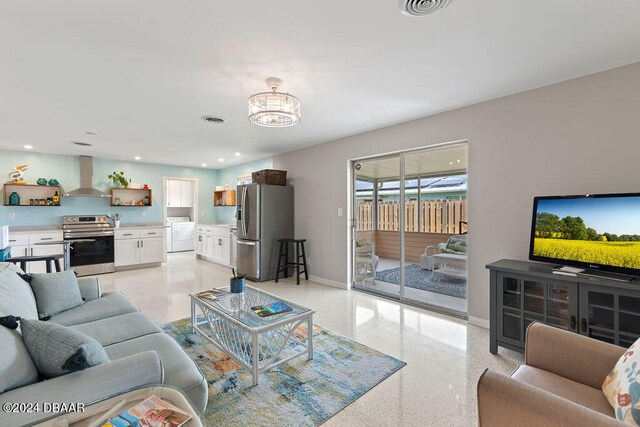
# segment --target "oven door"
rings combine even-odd
[[[71,244],[70,249],[70,266],[79,274],[86,272],[89,274],[96,274],[102,272],[113,271],[114,257],[114,236],[84,236],[84,238],[93,239],[93,242],[76,242]],[[107,269],[101,269],[94,272],[90,269],[82,268],[85,266],[91,266],[94,265],[107,265]],[[73,240],[71,237],[69,240]]]

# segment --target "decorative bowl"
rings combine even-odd
[[[51,179],[48,181],[48,185],[53,186],[58,186],[59,184],[59,182],[55,179]]]
[[[40,178],[38,179],[37,180],[37,184],[42,186],[47,185],[47,179],[45,178]]]

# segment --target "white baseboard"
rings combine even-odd
[[[327,279],[321,277],[310,275],[309,278],[310,280],[324,284],[334,287],[346,290],[348,287],[346,283],[344,283]]]
[[[468,323],[473,325],[487,329],[489,329],[490,325],[489,320],[481,318],[470,316],[468,316]]]

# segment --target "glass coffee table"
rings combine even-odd
[[[219,348],[240,365],[251,373],[254,385],[258,384],[260,373],[303,355],[307,355],[307,360],[313,360],[313,310],[291,302],[256,288],[245,286],[245,292],[238,294],[230,294],[219,297],[213,301],[198,297],[196,293],[190,294],[191,304],[191,320],[193,330]],[[251,307],[279,302],[287,303],[293,310],[267,317],[260,317],[252,311]],[[307,327],[306,333],[297,329],[305,323]],[[222,290],[229,291],[229,287]]]

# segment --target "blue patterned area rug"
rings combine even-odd
[[[209,399],[207,408],[201,419],[205,426],[318,426],[407,364],[406,363],[318,326],[314,327],[314,359],[308,362],[305,356],[301,356],[261,374],[259,386],[252,386],[251,375],[216,347],[197,334],[192,333],[190,319],[182,319],[163,326],[164,331],[176,340],[179,344],[198,365],[209,382]],[[306,327],[301,327],[295,332],[306,337]]]
[[[447,275],[439,273],[432,274],[431,271],[421,269],[420,265],[413,264],[405,266],[405,286],[413,288],[464,299],[466,296],[466,279]],[[376,280],[378,280],[399,285],[400,281],[400,272],[398,267],[393,269],[385,270],[376,273]]]

